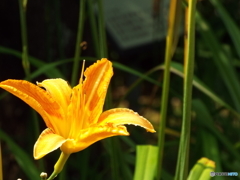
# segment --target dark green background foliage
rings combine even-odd
[[[240,51],[240,2],[236,0],[227,0],[223,1],[213,0],[203,0],[198,2],[196,16],[195,80],[201,85],[193,88],[193,106],[190,151],[190,168],[194,165],[198,159],[204,156],[215,161],[217,166],[216,172],[240,172],[240,87],[239,83]],[[30,65],[30,81],[34,83],[49,78],[61,77],[70,82],[73,71],[73,61],[78,28],[79,10],[79,1],[65,1],[53,0],[49,1],[37,0],[28,0],[26,17],[29,59]],[[114,75],[111,82],[107,107],[113,107],[122,106],[130,108],[149,119],[157,130],[158,126],[163,70],[159,70],[145,76],[146,71],[163,64],[165,48],[165,40],[155,41],[149,44],[138,46],[127,51],[122,51],[111,36],[107,33],[106,45],[108,52],[106,57],[114,63]],[[51,173],[60,153],[60,149],[37,161],[33,160],[33,146],[39,134],[45,127],[43,120],[24,103],[15,97],[1,90],[0,113],[0,133],[3,161],[2,159],[4,180],[11,180],[19,178],[30,179],[37,176],[43,171]],[[110,179],[115,176],[120,180],[132,179],[134,172],[136,145],[143,144],[157,145],[157,134],[148,133],[138,127],[127,126],[131,137],[114,137],[96,143],[90,147],[78,153],[71,155],[64,172],[58,178],[71,180]],[[0,80],[13,79],[26,79],[21,58],[22,47],[19,8],[18,1],[1,0],[0,5]],[[176,165],[179,142],[179,134],[181,130],[183,81],[182,77],[172,73],[171,78],[166,140],[164,150],[163,173],[163,179],[170,179],[174,176]],[[96,47],[101,48],[101,39],[98,43],[94,37],[100,38],[99,31],[101,24],[96,22],[96,33],[91,23],[98,20],[99,16],[93,13],[89,2],[86,2],[82,41],[87,41],[87,49],[82,48],[80,60],[86,59],[86,67],[102,57]],[[183,64],[183,36],[181,33],[174,57],[172,67],[180,72]],[[216,177],[213,179],[231,179],[226,177]],[[155,25],[163,23],[155,19]],[[140,79],[139,84],[134,83]]]

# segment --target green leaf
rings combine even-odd
[[[227,103],[224,101],[204,83],[199,79],[195,76],[193,78],[193,86],[199,90],[201,91],[208,96],[213,100],[219,104],[225,107],[231,111],[235,116],[240,117],[240,114],[232,107]],[[181,77],[183,77],[183,66],[181,64],[174,62],[172,62],[171,65],[171,72],[180,76]],[[165,68],[162,66],[158,67],[161,68]]]
[[[196,13],[196,21],[199,27],[199,31],[207,48],[211,51],[213,55],[213,59],[216,66],[220,73],[220,75],[224,82],[229,92],[231,98],[234,103],[236,108],[239,113],[240,111],[240,90],[239,92],[240,86],[239,81],[236,70],[233,65],[229,56],[223,48],[220,42],[213,31],[209,25],[200,14],[201,13]]]
[[[124,65],[117,62],[113,62],[113,66],[119,69],[134,75],[138,77],[142,77],[141,78],[150,82],[154,84],[157,84],[158,86],[159,82],[151,78],[144,74],[139,72],[139,71],[132,69],[134,68],[129,68],[129,67]]]
[[[202,142],[201,146],[202,148],[203,156],[212,159],[216,164],[216,171],[218,172],[222,172],[222,167],[221,163],[220,154],[217,137],[208,130],[207,129],[203,127],[199,132],[198,134],[200,135]],[[212,125],[214,128],[213,119],[208,109],[204,103],[200,100],[194,100],[193,103],[193,107],[196,112],[197,116],[197,121],[200,122],[200,121],[204,123]],[[220,177],[216,177],[216,179],[221,180],[223,180],[223,177],[219,176]]]
[[[14,56],[19,58],[19,60],[21,60],[22,54],[21,52],[8,48],[1,46],[0,47],[0,53],[13,55]],[[57,69],[56,68],[52,68],[51,71],[45,71],[44,74],[46,74],[48,77],[53,78],[55,77],[62,78],[64,77],[61,72]],[[30,56],[28,57],[30,62],[32,63],[30,64],[36,67],[39,68],[45,65],[47,65],[47,63],[45,63],[42,61],[36,58]]]
[[[240,156],[238,152],[231,143],[231,140],[230,140],[220,132],[218,130],[215,126],[213,120],[210,115],[211,114],[207,113],[207,108],[201,100],[194,100],[192,103],[194,111],[196,111],[197,117],[197,123],[204,128],[205,128],[221,142],[223,147],[227,149],[230,154],[236,159],[239,161],[240,161]],[[220,161],[221,160],[213,159],[217,164],[219,160]],[[210,158],[214,158],[216,156],[214,156]],[[215,167],[219,167],[218,165]],[[213,155],[215,153],[214,151]]]
[[[137,154],[136,165],[135,169],[134,180],[153,180],[154,176],[155,176],[156,170],[158,148],[157,146],[145,145],[140,145],[138,146],[137,147]]]
[[[237,52],[239,57],[240,57],[240,53],[239,49],[240,45],[240,31],[237,24],[234,21],[230,16],[229,14],[223,6],[222,7],[221,1],[217,0],[210,0],[210,1],[214,6],[219,13],[218,14],[221,18],[226,27],[229,34],[232,40],[236,50],[236,54]]]
[[[21,148],[5,133],[1,130],[0,131],[0,136],[1,140],[5,141],[8,146],[10,150],[13,154],[18,164],[28,177],[30,179],[39,179],[40,175],[39,177],[40,174],[37,169],[32,160],[26,152]]]

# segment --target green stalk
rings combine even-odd
[[[100,55],[100,50],[98,36],[97,24],[94,11],[93,4],[92,0],[88,0],[87,2],[88,8],[88,12],[90,24],[91,29],[92,33],[93,44],[96,55],[96,57],[101,58]]]
[[[98,12],[99,19],[98,17],[99,31],[99,37],[100,53],[100,58],[107,58],[107,53],[108,55],[107,48],[106,38],[105,25],[104,18],[103,5],[102,0],[98,0],[98,6],[99,14]]]
[[[30,65],[28,55],[27,29],[26,20],[26,12],[27,0],[19,0],[19,6],[20,18],[21,30],[22,48],[22,64],[25,74],[26,78],[24,79],[29,80],[30,80]],[[34,118],[33,119],[33,123],[35,135],[35,137],[38,137],[40,133],[39,129],[39,125],[37,119],[37,115],[35,111],[31,110],[32,114]],[[42,169],[44,168],[43,161],[41,160],[39,161],[40,169]]]
[[[97,2],[98,8],[98,23],[99,29],[98,27],[99,35],[99,52],[100,58],[107,58],[108,56],[107,48],[107,44],[105,28],[104,15],[103,8],[103,4],[102,0],[98,0]],[[119,159],[122,159],[121,154],[116,151],[120,149],[117,137],[114,138],[112,138],[108,139],[109,143],[108,142],[109,146],[110,150],[109,150],[111,161],[111,167],[112,173],[111,171],[112,179],[117,180],[121,179],[120,178],[119,165]],[[110,93],[111,95],[111,87],[109,87],[108,92],[106,98],[106,103],[105,107],[108,109],[112,107],[112,103]]]
[[[55,16],[56,18],[57,36],[59,40],[57,46],[59,54],[60,59],[64,59],[65,55],[64,54],[64,45],[62,37],[63,35],[63,29],[61,21],[61,9],[60,2],[59,0],[55,0],[54,3],[56,15]]]
[[[112,138],[105,139],[105,140],[107,147],[106,147],[110,156],[110,160],[111,170],[112,179],[117,180],[119,180],[120,175],[119,170],[119,159],[121,154],[117,152],[120,148],[119,147],[118,140],[117,138],[119,137],[110,137]],[[110,109],[112,106],[112,100],[110,95],[111,89],[111,87],[109,87],[108,90],[107,97],[106,95],[106,100],[104,106],[106,109]]]
[[[106,139],[107,143],[108,152],[110,156],[110,160],[111,172],[112,179],[116,180],[120,180],[120,168],[119,163],[122,159],[121,154],[123,153],[119,153],[120,148],[119,144],[119,140],[118,137],[113,137]],[[111,87],[109,86],[105,102],[105,108],[108,109],[112,108],[111,90]]]
[[[190,134],[191,120],[191,116],[192,94],[192,87],[193,77],[194,65],[195,43],[195,17],[196,1],[198,0],[190,0],[189,5],[186,9],[188,22],[184,22],[188,24],[187,29],[187,31],[185,37],[187,38],[185,46],[185,48],[187,48],[185,52],[186,53],[185,58],[184,85],[183,106],[183,114],[182,131],[180,139],[180,145],[179,149],[177,165],[175,179],[178,180],[183,180],[187,179],[188,170],[189,150]]]
[[[31,122],[30,122],[33,127],[33,129],[32,129],[34,133],[34,140],[35,140],[39,137],[40,133],[40,129],[39,124],[37,112],[34,110],[32,109],[30,110],[31,114]],[[44,163],[43,159],[39,159],[37,162],[39,168],[37,168],[41,170],[41,171],[45,169],[44,164]]]
[[[79,62],[81,51],[81,49],[80,44],[82,40],[84,24],[85,14],[85,0],[81,0],[80,2],[79,13],[79,20],[78,24],[77,37],[75,49],[75,53],[73,65],[73,70],[71,80],[71,84],[72,86],[76,84],[77,83],[79,67]]]
[[[27,36],[26,19],[26,9],[27,1],[25,0],[19,0],[19,7],[20,17],[21,31],[22,47],[22,63],[23,67],[26,77],[26,79],[28,79],[30,74],[30,65],[28,59],[28,49]]]
[[[173,42],[175,30],[175,16],[177,5],[177,1],[171,1],[170,4],[169,15],[169,19],[168,30],[166,40],[166,49],[164,67],[165,65],[164,73],[163,86],[161,104],[161,116],[159,125],[158,142],[158,154],[157,169],[158,167],[157,174],[157,180],[160,180],[161,176],[161,173],[163,156],[165,133],[166,120],[167,112],[169,91],[170,77],[170,68],[171,60],[173,52]]]
[[[71,154],[66,154],[63,152],[61,152],[61,154],[57,162],[54,167],[54,171],[53,172],[47,180],[52,180],[63,170],[64,166],[70,155]]]

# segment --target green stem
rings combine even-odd
[[[88,8],[88,13],[90,21],[90,25],[91,29],[90,27],[92,34],[93,44],[96,55],[96,57],[101,58],[100,54],[100,50],[98,36],[97,24],[94,11],[93,4],[92,0],[88,0],[87,2]]]
[[[102,0],[98,0],[98,16],[99,34],[99,52],[100,58],[107,58],[107,49],[106,36],[104,18],[103,5]],[[109,145],[110,149],[109,152],[111,160],[112,178],[112,179],[116,180],[120,179],[119,164],[118,159],[121,158],[120,154],[116,150],[120,148],[117,143],[117,138],[112,138],[107,141],[111,144]],[[110,97],[111,92],[111,88],[109,86],[108,92],[106,98],[106,103],[105,107],[109,110],[112,106],[112,102]]]
[[[47,180],[51,180],[55,178],[62,170],[66,162],[70,155],[71,154],[66,154],[63,152],[62,152],[57,162],[54,167],[54,171],[51,175]]]
[[[30,112],[31,110],[31,121],[32,119],[31,123],[33,124],[31,124],[33,127],[34,135],[34,139],[37,139],[39,137],[40,131],[39,123],[37,113],[35,110],[31,109]],[[43,159],[39,159],[41,160],[37,160],[39,161],[37,162],[40,170],[44,170],[44,163]]]
[[[99,29],[99,37],[100,53],[100,58],[107,58],[107,53],[108,55],[107,49],[106,34],[105,29],[104,14],[103,9],[103,5],[102,0],[98,0],[98,6],[99,14],[98,12],[99,18],[98,17]]]
[[[57,46],[58,44],[58,51],[60,59],[64,59],[65,58],[64,51],[64,44],[62,36],[63,36],[63,29],[61,21],[61,5],[60,7],[61,2],[59,0],[55,0],[54,3],[56,15],[55,13],[56,20],[57,34],[57,36],[59,40]]]
[[[30,65],[28,59],[28,49],[27,36],[26,19],[26,9],[27,1],[25,0],[19,0],[19,7],[20,17],[21,31],[22,47],[22,64],[25,72],[26,78],[27,79],[29,79],[30,73]]]
[[[189,2],[189,6],[186,10],[188,11],[187,16],[188,22],[184,22],[188,24],[187,28],[186,39],[187,37],[185,49],[186,48],[187,48],[185,57],[186,59],[185,63],[184,80],[184,85],[183,106],[183,114],[182,131],[180,139],[180,145],[179,149],[177,165],[177,169],[175,177],[176,180],[183,180],[187,179],[188,170],[189,152],[190,134],[191,120],[191,116],[192,94],[192,88],[193,76],[194,66],[195,44],[195,18],[196,0],[190,0]]]
[[[73,70],[71,80],[71,84],[72,86],[76,84],[77,82],[78,73],[79,67],[79,62],[81,51],[80,42],[81,44],[83,33],[84,22],[85,16],[85,4],[86,0],[82,0],[80,1],[79,16],[79,20],[78,24],[77,37],[75,51],[74,61],[73,66]]]
[[[165,66],[164,71],[163,88],[162,92],[161,107],[161,116],[159,125],[158,142],[158,160],[157,169],[158,167],[157,176],[157,180],[160,180],[161,176],[162,163],[163,157],[164,144],[166,120],[167,112],[169,91],[170,77],[170,68],[171,60],[173,52],[173,42],[175,26],[175,15],[176,11],[177,3],[176,1],[171,1],[170,3],[169,18],[169,22],[167,35],[166,40],[166,50],[164,66]]]
[[[120,178],[119,165],[119,159],[121,159],[121,153],[118,153],[118,151],[120,148],[117,137],[113,137],[105,140],[107,143],[107,148],[110,156],[110,160],[111,170],[112,179],[117,180],[121,179]],[[110,94],[111,90],[111,86],[110,88],[109,86],[108,91],[106,98],[105,105],[105,109],[110,109],[112,106],[112,100]]]

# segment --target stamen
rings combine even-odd
[[[85,60],[83,60],[83,63],[80,77],[79,82],[79,84],[82,84],[84,71],[85,65]]]

